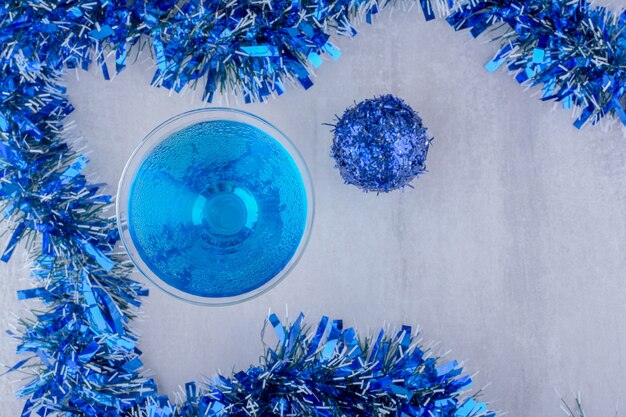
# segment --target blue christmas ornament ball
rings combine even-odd
[[[410,185],[411,181],[426,170],[425,164],[430,141],[420,116],[404,101],[390,94],[365,100],[347,109],[334,126],[334,135],[331,154],[345,183],[354,185],[366,192],[387,192]]]

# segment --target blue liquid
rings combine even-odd
[[[296,252],[304,233],[307,215],[306,190],[300,173],[293,159],[280,143],[256,127],[238,122],[218,120],[199,123],[177,131],[152,150],[140,167],[131,187],[128,209],[128,224],[132,239],[142,259],[155,275],[171,286],[186,293],[203,297],[228,297],[244,294],[265,284],[284,268]]]

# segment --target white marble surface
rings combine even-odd
[[[292,317],[303,310],[313,323],[323,314],[342,319],[364,331],[385,324],[422,326],[424,339],[438,341],[438,349],[464,361],[480,387],[490,384],[483,397],[511,415],[559,416],[559,394],[569,398],[579,389],[591,416],[611,415],[619,401],[626,401],[626,141],[620,129],[604,132],[597,127],[576,131],[567,113],[540,101],[523,91],[504,71],[490,76],[482,67],[496,47],[470,38],[469,33],[455,33],[442,21],[425,24],[415,11],[407,12],[384,13],[375,26],[363,27],[357,39],[337,41],[344,53],[339,62],[328,62],[319,69],[315,87],[306,92],[296,88],[270,103],[238,106],[268,119],[294,140],[309,165],[316,191],[316,220],[308,249],[296,269],[279,287],[248,303],[224,308],[205,308],[182,303],[154,288],[145,305],[145,317],[135,325],[141,330],[144,359],[165,393],[187,380],[255,363],[261,351],[259,332],[268,308],[283,313],[287,304]],[[354,101],[388,92],[399,95],[419,111],[436,139],[427,159],[430,172],[415,182],[415,189],[386,195],[366,194],[343,184],[329,157],[330,133],[324,125]],[[69,91],[75,107],[76,134],[83,135],[92,160],[89,170],[111,186],[107,189],[113,194],[124,163],[137,143],[150,129],[170,116],[203,105],[191,96],[173,96],[148,86],[152,71],[140,63],[128,68],[112,82],[104,82],[97,70],[69,77]],[[19,255],[8,265],[0,265],[0,326],[6,329],[25,306],[15,301],[15,290],[29,284]],[[0,379],[0,416],[16,416],[21,403],[13,399],[11,377]],[[12,363],[14,346],[8,336],[1,337],[0,362]]]

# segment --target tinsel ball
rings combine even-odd
[[[366,192],[387,192],[410,185],[411,181],[426,170],[425,163],[430,142],[421,118],[411,107],[402,100],[389,94],[365,100],[347,109],[334,126],[334,135],[331,155],[335,160],[340,173],[346,183],[354,185]]]

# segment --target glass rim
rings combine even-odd
[[[177,299],[197,305],[214,306],[226,306],[241,303],[260,296],[276,286],[289,275],[301,258],[308,244],[315,213],[314,191],[309,169],[304,159],[295,145],[281,130],[266,120],[247,111],[226,107],[206,107],[187,111],[174,116],[161,123],[147,134],[134,149],[124,167],[118,185],[115,205],[117,226],[121,241],[130,260],[141,274],[161,290]],[[238,121],[258,128],[279,142],[292,158],[301,176],[306,195],[307,209],[305,227],[297,248],[285,266],[276,275],[260,286],[244,293],[225,297],[207,297],[190,294],[170,285],[151,270],[141,257],[133,240],[128,225],[128,202],[132,184],[138,170],[152,150],[175,132],[197,123],[212,120]]]

